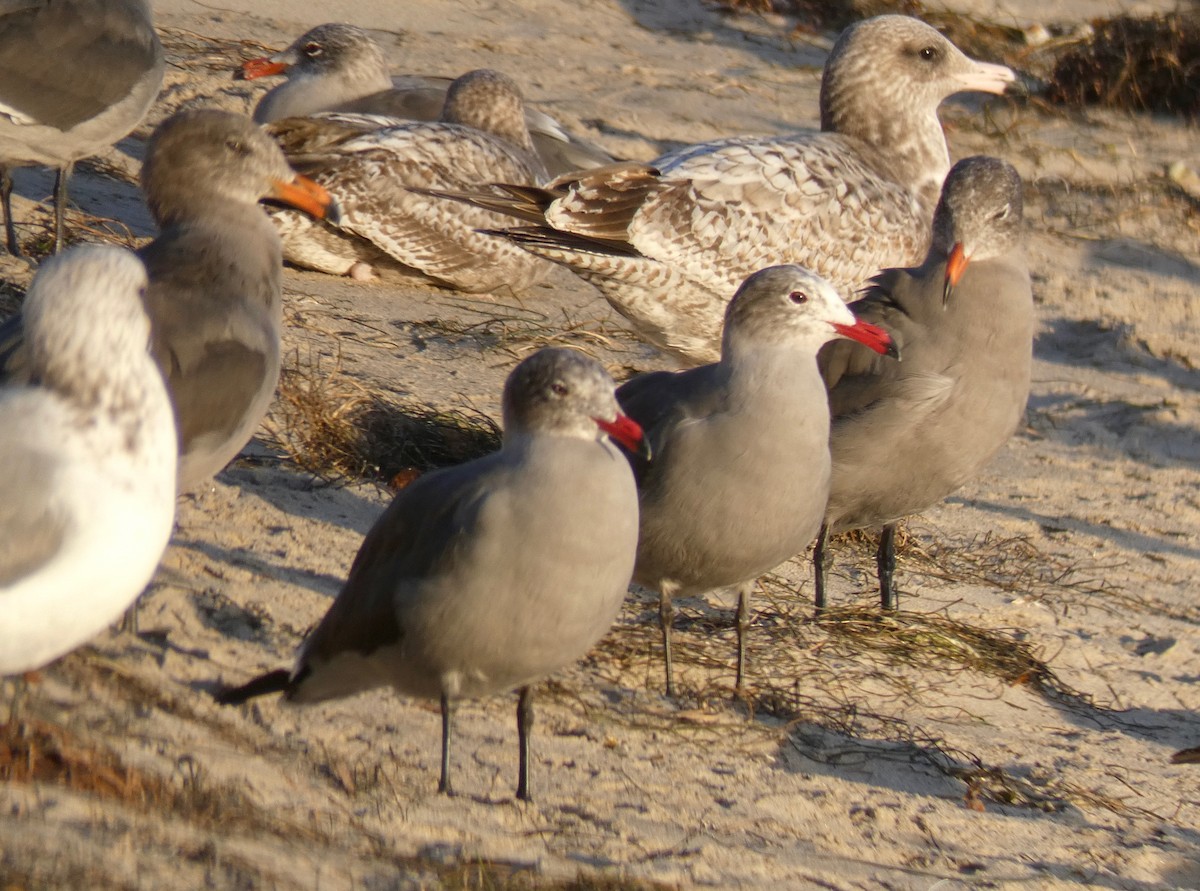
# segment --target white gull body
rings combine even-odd
[[[524,360],[510,375],[504,393],[504,442],[498,453],[422,476],[400,493],[368,533],[334,604],[301,648],[294,670],[273,672],[217,696],[222,703],[236,704],[263,693],[282,692],[294,702],[311,703],[387,685],[406,695],[441,700],[443,719],[442,778],[439,791],[450,792],[450,742],[455,702],[519,688],[518,724],[521,747],[518,798],[529,799],[528,763],[533,683],[584,655],[610,627],[626,594],[637,543],[637,494],[629,465],[607,435],[636,447],[642,431],[620,414],[611,379],[596,361],[567,349],[544,349]]]
[[[57,247],[62,243],[67,181],[75,162],[104,150],[129,133],[141,121],[160,89],[165,65],[162,47],[155,33],[148,3],[143,0],[27,0],[0,5],[0,197],[10,253],[19,253],[10,207],[11,183],[9,168],[36,165],[54,166],[59,173],[55,192]]]
[[[515,82],[498,72],[481,69],[456,78],[448,93],[440,122],[395,124],[372,116],[333,114],[283,120],[269,127],[293,165],[313,178],[336,198],[342,213],[336,228],[286,210],[275,214],[288,262],[329,273],[369,278],[368,266],[386,266],[420,274],[443,286],[470,292],[505,290],[518,293],[546,277],[552,265],[509,243],[476,231],[504,223],[500,214],[428,194],[426,190],[478,189],[493,181],[532,183],[544,180],[545,172],[531,142],[522,112],[523,100]]]
[[[853,345],[832,344],[820,354],[833,416],[831,435],[832,481],[822,534],[875,526],[883,526],[877,560],[882,605],[895,608],[893,539],[896,522],[948,496],[978,473],[1011,436],[1023,417],[1030,388],[1034,318],[1030,276],[1022,249],[1022,195],[1020,178],[1010,164],[979,155],[959,161],[948,174],[932,226],[932,246],[920,267],[887,270],[879,275],[867,296],[851,305],[856,314],[890,331],[903,354],[903,363],[886,363]],[[814,554],[817,573],[817,606],[824,606],[823,547]]]
[[[778,135],[733,137],[686,147],[647,164],[617,165],[560,178],[544,190],[513,189],[507,201],[475,196],[480,204],[501,209],[534,225],[501,233],[532,252],[565,265],[596,286],[642,337],[690,364],[715,361],[719,354],[723,313],[728,294],[750,273],[769,264],[796,263],[832,281],[847,301],[879,268],[918,262],[927,248],[929,223],[950,158],[936,109],[949,94],[971,90],[1000,93],[1015,77],[1007,67],[970,60],[933,28],[907,16],[881,16],[849,26],[838,39],[825,66],[821,90],[821,130]]]
[[[786,265],[764,269],[747,278],[728,305],[721,361],[682,372],[657,372],[636,377],[619,388],[617,396],[623,410],[644,429],[654,457],[648,464],[634,459],[640,491],[640,532],[634,581],[659,592],[668,695],[674,692],[671,648],[672,598],[730,586],[738,586],[738,687],[744,679],[750,591],[760,575],[805,549],[819,531],[830,481],[829,418],[825,389],[817,368],[816,355],[823,343],[840,336],[853,338],[878,351],[890,351],[890,340],[881,330],[859,323],[829,283],[801,267]]]
[[[286,49],[267,58],[252,60],[242,65],[242,76],[249,79],[283,73],[287,79],[262,97],[255,109],[254,119],[261,123],[330,111],[367,114],[416,121],[433,121],[439,119],[452,78],[424,75],[390,76],[380,47],[365,30],[348,24],[326,23],[309,30]],[[569,134],[553,117],[527,106],[522,112],[541,162],[554,175],[609,163],[614,159],[598,147]]]
[[[149,582],[168,541],[174,518],[176,438],[171,406],[158,368],[148,350],[149,324],[140,299],[147,282],[144,266],[133,254],[121,248],[90,245],[77,248],[42,263],[24,304],[23,320],[31,370],[37,383],[0,388],[0,672],[5,675],[39,668],[92,638],[121,615]]]

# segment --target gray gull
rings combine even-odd
[[[503,394],[504,438],[500,451],[465,464],[428,473],[401,491],[366,536],[344,586],[326,616],[302,645],[293,671],[279,670],[218,694],[218,701],[233,705],[264,693],[281,692],[293,702],[312,703],[388,685],[405,695],[440,700],[442,713],[441,792],[452,794],[450,756],[453,716],[458,701],[519,688],[517,719],[520,745],[518,799],[529,800],[529,735],[532,723],[532,684],[583,656],[611,626],[627,591],[637,544],[637,495],[630,468],[609,436],[634,449],[642,439],[641,429],[618,411],[612,380],[596,361],[568,349],[544,349],[523,360],[510,375]]]
[[[650,463],[632,458],[640,489],[640,532],[634,580],[659,593],[668,696],[674,693],[671,647],[672,599],[730,586],[738,587],[738,688],[744,680],[750,593],[758,576],[807,548],[821,525],[830,480],[829,421],[825,390],[815,361],[819,348],[832,339],[845,336],[881,353],[895,354],[888,334],[857,319],[828,282],[796,265],[768,267],[748,277],[728,304],[720,362],[680,372],[657,372],[638,376],[621,386],[616,395],[624,411],[644,429],[654,457]]]
[[[11,211],[11,168],[44,164],[58,169],[55,191],[55,250],[62,250],[67,184],[75,163],[111,146],[137,126],[158,94],[165,67],[162,47],[155,33],[148,3],[142,0],[21,0],[0,11],[0,207],[4,215],[8,251],[21,255]]]
[[[823,564],[826,534],[882,525],[877,561],[882,606],[894,610],[897,598],[892,581],[896,522],[941,500],[975,476],[1009,438],[1022,420],[1030,388],[1034,318],[1030,277],[1022,249],[1022,181],[1009,163],[978,155],[958,162],[948,173],[932,226],[932,245],[922,266],[881,272],[867,296],[850,305],[855,314],[890,331],[903,355],[903,363],[886,363],[848,344],[832,344],[820,354],[833,416],[831,443],[833,470],[829,501],[814,558],[817,580],[817,609],[825,606]]]

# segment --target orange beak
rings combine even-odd
[[[267,197],[272,200],[303,211],[318,219],[323,219],[333,223],[338,222],[339,212],[337,204],[329,193],[320,185],[307,177],[297,174],[292,181],[271,180],[271,189]]]
[[[969,260],[960,241],[954,245],[947,260],[943,293],[943,308],[948,304],[953,288],[957,286],[968,264]]]
[[[246,61],[242,64],[240,70],[240,79],[249,80],[256,79],[260,77],[275,75],[284,73],[288,67],[286,63],[274,61],[266,57]]]

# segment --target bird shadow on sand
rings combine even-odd
[[[790,39],[788,27],[770,23],[759,15],[728,12],[712,5],[687,2],[661,2],[657,0],[621,0],[622,5],[638,26],[648,31],[662,34],[678,42],[716,44],[755,54],[763,60],[780,67],[813,67],[819,70],[824,62],[827,51],[806,42]]]
[[[1159,535],[1147,534],[1110,525],[1091,522],[1072,516],[1042,514],[1027,507],[972,498],[969,503],[974,509],[1036,524],[1049,532],[1065,532],[1088,535],[1111,542],[1130,553],[1153,554],[1171,554],[1190,559],[1200,558],[1200,550]],[[947,502],[968,503],[963,499],[953,495]]]
[[[1129,323],[1088,319],[1073,319],[1060,316],[1047,321],[1035,339],[1034,352],[1036,357],[1049,363],[1074,367],[1102,369],[1107,372],[1157,376],[1164,382],[1183,390],[1200,391],[1200,368],[1189,367],[1188,360],[1180,357],[1155,355],[1137,336],[1135,326]],[[1195,280],[1200,281],[1200,271]]]

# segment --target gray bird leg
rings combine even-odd
[[[828,525],[822,524],[814,544],[813,557],[814,583],[815,592],[814,609],[817,614],[824,610],[827,604],[825,582],[825,550],[828,534]]]
[[[73,170],[74,162],[69,162],[58,170],[55,186],[54,198],[55,202],[55,235],[54,254],[60,253],[65,246],[64,235],[65,227],[64,223],[67,198],[67,183]]]
[[[672,602],[672,586],[665,582],[660,585],[660,595],[659,614],[664,654],[666,691],[667,697],[674,697],[673,662],[671,644],[671,635],[674,612]]]
[[[520,689],[517,708],[517,723],[519,739],[519,775],[516,795],[518,799],[528,802],[533,801],[529,790],[530,756],[530,736],[534,720],[533,705],[533,686],[525,686]]]
[[[437,792],[450,796],[454,795],[450,777],[450,754],[453,719],[457,706],[444,692],[441,697],[442,731],[441,776]]]
[[[736,688],[739,692],[743,690],[746,673],[747,651],[747,639],[750,622],[750,600],[755,582],[751,581],[738,586],[737,629],[737,641],[738,642]]]
[[[896,563],[895,559],[894,544],[896,529],[896,524],[888,524],[883,527],[880,537],[877,554],[877,569],[880,588],[881,605],[884,610],[895,611],[898,606],[898,592],[895,588],[893,578]]]

